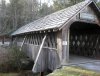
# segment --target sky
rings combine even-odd
[[[6,3],[9,3],[9,0],[6,0]],[[1,2],[1,0],[0,0],[0,4]]]
[[[6,3],[9,3],[9,0],[6,0]]]
[[[9,3],[9,0],[6,0],[7,3]]]
[[[53,1],[51,0],[41,0],[41,1],[41,3],[48,3],[48,5],[52,5],[53,3]],[[6,3],[9,3],[9,0],[6,0]],[[39,1],[40,1],[40,0],[37,0]],[[1,1],[2,0],[0,0],[0,1]]]
[[[51,0],[41,0],[42,4],[43,3],[48,3],[48,5],[52,5],[53,3],[53,1]],[[6,0],[6,3],[9,3],[9,0]],[[100,0],[96,0],[99,1],[100,1]],[[39,0],[37,0],[39,1],[41,1]],[[2,0],[0,0],[0,1],[1,1]]]
[[[53,0],[41,0],[42,3],[47,3],[49,6],[53,4]]]

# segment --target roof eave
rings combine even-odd
[[[53,28],[51,29],[42,30],[36,31],[26,32],[18,34],[11,34],[11,36],[21,35],[25,34],[34,33],[46,33],[51,32],[55,32],[59,30],[59,28]]]

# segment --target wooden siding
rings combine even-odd
[[[36,65],[35,72],[46,71],[48,69],[53,70],[60,66],[60,62],[58,54],[56,49],[54,49],[50,48],[52,49],[44,47],[41,52],[40,56]],[[27,52],[27,55],[31,58],[33,58],[31,59],[35,61],[35,60],[39,51],[40,46],[35,46],[32,44],[24,44],[23,48],[23,52],[24,50],[26,54]]]
[[[57,39],[56,41],[57,37],[56,39],[56,33],[54,32],[55,33],[51,33],[53,32],[49,33],[48,32],[47,37],[42,50],[38,59],[36,66],[34,70],[36,70],[34,72],[46,71],[48,69],[53,70],[60,66],[60,61],[57,48]],[[36,59],[37,55],[39,51],[40,45],[42,41],[43,37],[45,34],[44,33],[34,34],[33,35],[32,33],[27,35],[23,36],[25,35],[17,37],[14,38],[14,43],[18,43],[17,44],[20,48],[22,44],[23,44],[22,49],[22,51],[24,51],[27,55],[27,57],[28,55],[30,59],[31,58],[34,62]],[[24,44],[23,41],[25,39],[25,41]],[[25,38],[25,37],[26,36],[26,39]]]

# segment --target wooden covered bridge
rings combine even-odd
[[[95,2],[87,0],[67,8],[51,14],[39,19],[24,26],[23,26],[17,30],[13,33],[12,34],[13,42],[17,42],[17,45],[21,47],[20,50],[24,49],[24,50],[31,59],[34,60],[33,71],[34,72],[40,72],[44,71],[48,69],[53,70],[57,68],[61,65],[67,64],[70,60],[69,57],[71,54],[88,57],[99,58],[100,58],[100,12],[98,7]]]

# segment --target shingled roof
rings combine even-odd
[[[71,20],[73,16],[78,15],[76,14],[80,12],[84,9],[83,8],[87,6],[91,3],[93,2],[91,1],[86,1],[88,0],[81,2],[77,4],[67,8],[59,11],[51,14],[39,19],[24,26],[23,26],[17,30],[13,33],[11,34],[14,35],[25,33],[37,31],[40,31],[52,29],[57,29],[61,27],[67,22],[69,22],[70,18]]]

